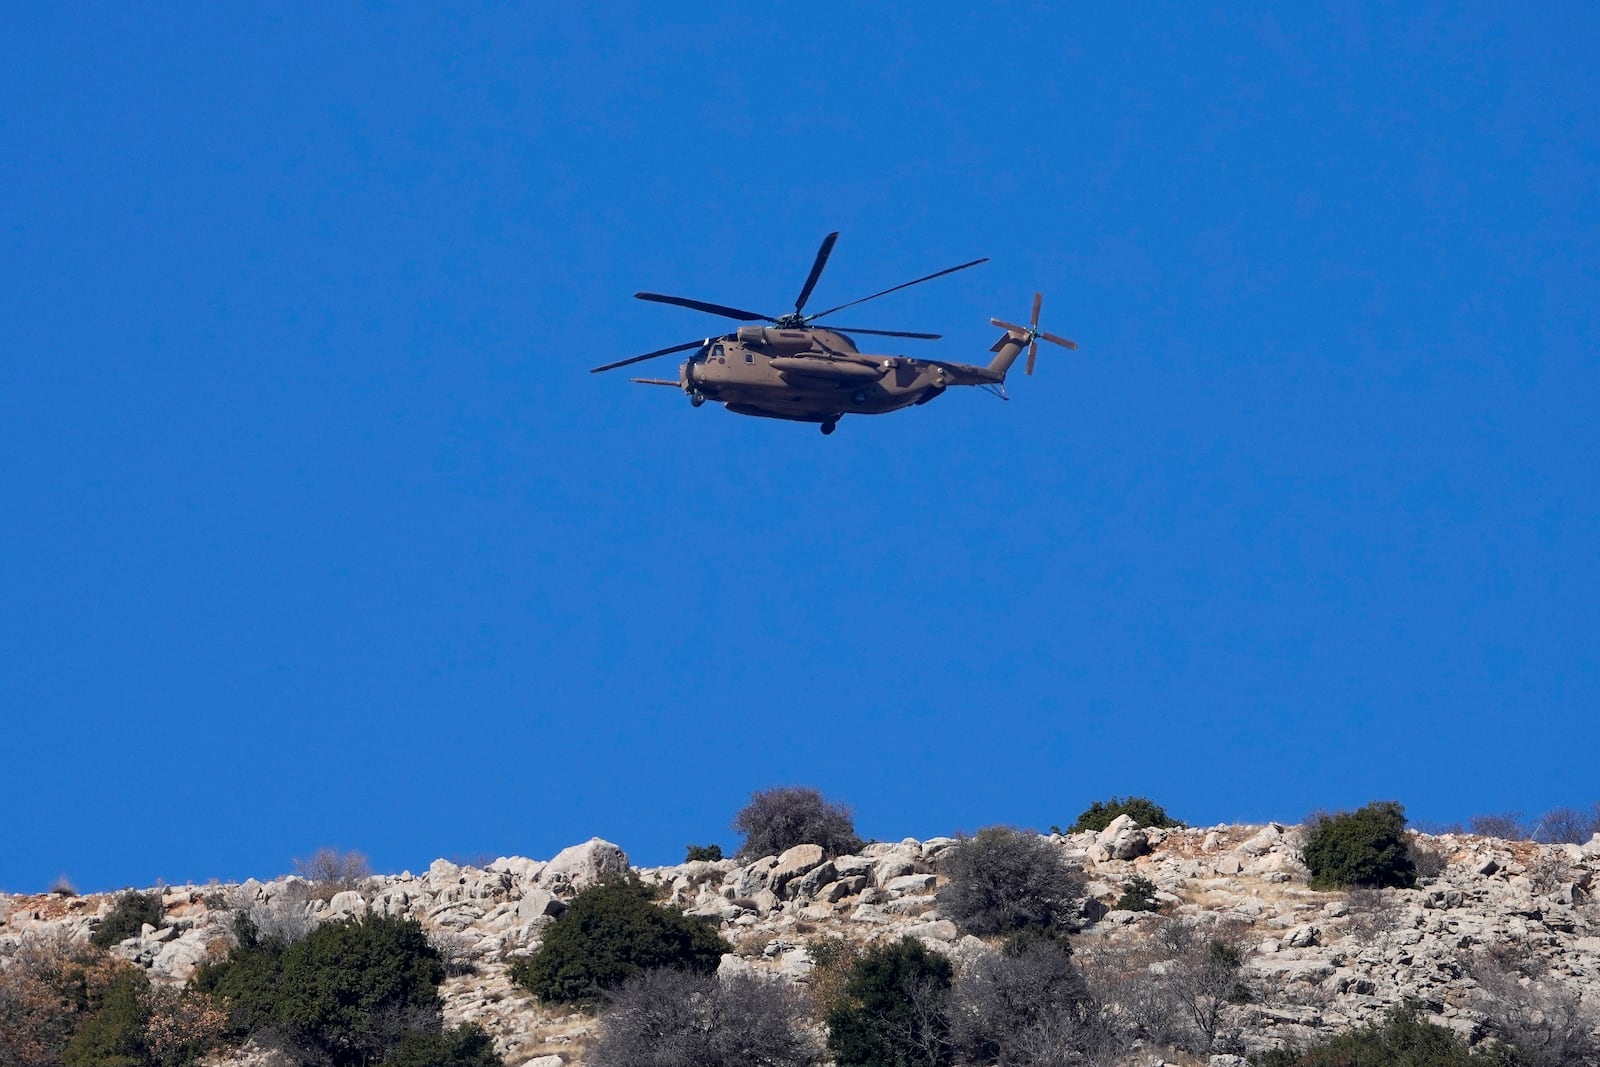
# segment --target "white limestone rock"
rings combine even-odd
[[[541,884],[563,883],[580,890],[598,881],[606,875],[625,873],[630,867],[625,851],[613,843],[595,837],[579,845],[570,846],[559,853],[540,872],[538,879]]]

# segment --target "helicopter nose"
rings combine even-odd
[[[692,392],[696,386],[695,369],[695,364],[691,361],[686,361],[681,368],[681,379],[685,392]]]

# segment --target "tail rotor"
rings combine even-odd
[[[1076,349],[1077,345],[1074,341],[1040,330],[1038,326],[1042,302],[1042,292],[1035,292],[1030,321],[1027,326],[1020,326],[991,317],[991,323],[1025,339],[1028,345],[1028,355],[1025,371],[1026,375],[1033,375],[1038,345],[1038,339],[1042,339],[1069,349]]]

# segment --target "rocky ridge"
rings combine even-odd
[[[1412,889],[1370,893],[1318,892],[1307,888],[1299,828],[1281,825],[1165,830],[1140,828],[1124,816],[1103,831],[1050,837],[1088,878],[1087,926],[1073,941],[1087,970],[1143,942],[1161,915],[1110,909],[1134,873],[1154,882],[1165,915],[1228,923],[1245,945],[1244,974],[1256,996],[1232,1011],[1247,1049],[1308,1042],[1378,1017],[1391,1005],[1414,998],[1430,1017],[1475,1040],[1484,1030],[1483,998],[1470,964],[1476,954],[1514,955],[1600,1016],[1600,909],[1589,897],[1600,867],[1600,834],[1585,845],[1540,845],[1464,835],[1419,836],[1419,844],[1439,858],[1439,870]],[[245,908],[262,923],[290,927],[372,912],[418,918],[450,960],[452,973],[441,990],[448,1025],[473,1020],[490,1032],[509,1065],[577,1066],[595,1020],[578,1012],[546,1006],[509,982],[508,961],[537,949],[544,929],[578,890],[609,873],[630,869],[618,846],[593,838],[546,861],[505,857],[478,868],[438,860],[424,873],[372,877],[334,894],[295,876],[233,885],[162,887],[167,927],[146,928],[114,949],[161,981],[179,984],[233,943],[233,914]],[[724,970],[751,969],[804,983],[812,966],[805,944],[818,935],[863,941],[910,936],[959,959],[987,949],[938,913],[939,859],[955,839],[866,844],[857,855],[826,858],[818,845],[802,845],[743,865],[729,860],[637,869],[641,879],[664,887],[667,901],[717,923],[735,950],[723,958]],[[111,908],[114,896],[0,896],[0,964],[31,937],[86,937]],[[1237,1057],[1216,1056],[1214,1064],[1242,1063]]]

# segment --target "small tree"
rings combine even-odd
[[[398,1044],[408,1030],[439,1031],[442,1007],[436,988],[445,975],[439,955],[417,921],[373,915],[357,920],[326,923],[290,946],[275,938],[263,938],[243,914],[235,923],[240,942],[225,961],[200,970],[194,981],[195,988],[225,999],[232,1009],[232,1030],[237,1037],[272,1031],[293,1047],[301,1061],[343,1067],[377,1062]]]
[[[730,947],[711,925],[670,906],[656,905],[650,889],[634,876],[604,880],[582,891],[548,929],[539,952],[511,965],[511,979],[544,999],[560,1002],[596,1003],[607,990],[615,989],[643,971],[672,966],[698,973],[712,973]]]
[[[1115,909],[1138,912],[1154,912],[1160,910],[1161,905],[1157,897],[1158,888],[1150,879],[1135,873],[1125,884],[1123,893],[1115,905]]]
[[[749,803],[736,815],[733,827],[746,838],[739,852],[739,858],[746,860],[778,854],[798,844],[818,844],[828,856],[849,854],[860,848],[862,843],[855,832],[849,807],[826,800],[814,787],[781,787],[753,793]]]
[[[846,985],[842,1002],[827,1015],[828,1047],[838,1067],[941,1067],[951,1060],[945,1004],[952,981],[953,968],[949,960],[910,938],[869,948],[861,955]]]
[[[1103,830],[1120,815],[1127,813],[1139,826],[1161,828],[1182,828],[1185,824],[1170,817],[1161,806],[1146,798],[1133,796],[1124,799],[1113,796],[1107,801],[1095,801],[1081,813],[1068,832],[1073,833],[1089,830],[1098,831]]]
[[[1310,872],[1310,886],[1319,890],[1355,886],[1378,887],[1409,887],[1415,884],[1416,870],[1405,833],[1406,820],[1403,808],[1397,801],[1372,802],[1354,812],[1320,816],[1311,825],[1302,850],[1302,857]]]
[[[678,1067],[687,1063],[700,1067],[808,1067],[818,1061],[818,1050],[808,1032],[800,993],[779,981],[738,973],[725,978],[662,967],[637,974],[612,995],[600,1016],[601,1038],[587,1051],[584,1061],[594,1067]]]
[[[164,912],[159,892],[141,893],[129,890],[118,895],[110,913],[95,929],[90,938],[91,944],[103,948],[115,945],[128,938],[139,935],[145,923],[158,928],[164,926]]]
[[[1070,926],[1083,891],[1082,879],[1051,842],[1032,833],[995,825],[957,843],[939,861],[948,880],[937,896],[940,911],[967,932],[982,936],[1010,933],[1032,927],[1056,930]]]

